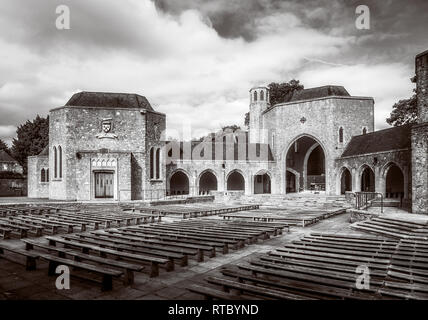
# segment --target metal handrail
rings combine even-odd
[[[355,192],[356,206],[356,208],[360,210],[363,207],[366,211],[373,201],[371,200],[377,199],[379,195],[380,196],[381,202],[381,213],[383,213],[383,194],[379,192]]]

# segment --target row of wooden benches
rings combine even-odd
[[[417,251],[414,243],[409,240],[398,241],[391,239],[383,239],[345,235],[312,233],[299,241],[295,241],[267,254],[263,254],[245,263],[240,263],[222,270],[222,275],[206,278],[208,282],[217,286],[211,287],[196,285],[189,286],[189,290],[200,294],[209,299],[356,299],[424,299],[428,298],[427,263],[428,245],[420,243]],[[370,277],[369,288],[359,289],[356,284],[358,275],[355,270],[360,266],[368,267]]]
[[[219,204],[214,204],[210,203],[208,204],[196,204],[188,205],[190,204],[180,205],[168,205],[156,206],[156,208],[148,208],[140,209],[140,212],[146,212],[157,213],[161,215],[180,215],[183,219],[201,217],[242,211],[249,210],[255,210],[259,208],[259,205],[248,205],[230,206],[226,206]]]
[[[157,222],[161,221],[161,216],[153,214],[127,214],[91,213],[74,213],[60,210],[54,213],[46,213],[40,212],[36,214],[30,213],[31,211],[22,212],[18,215],[13,215],[6,218],[0,218],[0,235],[4,239],[10,238],[13,234],[21,238],[25,238],[30,235],[38,237],[44,234],[56,234],[62,231],[67,233],[80,232],[84,232],[89,229],[94,230],[105,228],[135,225],[152,222]]]
[[[320,221],[346,212],[346,209],[339,209],[328,211],[301,211],[298,213],[289,213],[285,210],[280,214],[276,211],[271,210],[267,209],[259,209],[249,212],[242,212],[222,214],[223,219],[246,219],[255,221],[280,222],[287,223],[288,225],[299,226],[305,227],[311,225]]]
[[[413,239],[428,240],[428,225],[427,223],[402,220],[383,217],[374,217],[374,218],[355,223],[351,227],[357,230],[384,236],[392,238],[400,239],[404,238]]]
[[[188,220],[178,223],[161,223],[99,230],[77,234],[70,234],[46,237],[47,241],[39,241],[27,239],[21,240],[27,245],[25,249],[7,246],[0,244],[0,253],[9,252],[26,257],[26,266],[28,270],[35,270],[38,258],[49,262],[48,274],[52,276],[57,265],[62,264],[75,268],[82,269],[102,276],[102,290],[110,290],[113,285],[113,278],[123,277],[124,285],[132,283],[135,271],[141,271],[144,263],[150,266],[150,277],[155,277],[159,275],[159,267],[163,268],[168,272],[175,270],[177,262],[182,267],[189,265],[189,257],[199,262],[203,261],[205,256],[216,257],[216,250],[224,254],[229,253],[229,248],[238,249],[246,243],[250,243],[282,233],[283,226],[265,224],[241,223],[225,223],[221,221],[199,221]]]

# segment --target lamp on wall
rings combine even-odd
[[[76,152],[76,157],[79,161],[82,157],[82,156],[80,152]]]
[[[375,157],[373,159],[373,165],[376,165],[378,163],[378,159],[379,158]]]

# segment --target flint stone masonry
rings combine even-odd
[[[418,120],[419,124],[413,126],[412,131],[412,191],[412,208],[414,213],[428,214],[428,50],[416,56],[415,62],[416,85],[418,112]]]
[[[45,169],[49,168],[49,160],[48,156],[43,156],[39,155],[37,156],[32,156],[28,157],[28,172],[33,174],[28,174],[28,197],[33,198],[49,198],[49,182],[41,182],[41,171],[44,167]]]

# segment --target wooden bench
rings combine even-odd
[[[10,235],[12,231],[11,229],[3,227],[0,226],[0,233],[3,239],[10,239]]]
[[[82,253],[74,250],[50,246],[42,243],[31,240],[22,240],[26,245],[26,250],[32,250],[36,247],[46,250],[50,253],[52,251],[57,252],[60,258],[66,258],[66,255],[69,255],[73,257],[75,261],[79,261],[84,260],[96,262],[101,264],[120,268],[124,270],[124,285],[129,285],[134,283],[134,271],[139,272],[143,270],[144,266],[139,265],[126,262],[118,260],[109,259],[105,258]]]
[[[92,245],[80,243],[76,241],[72,241],[66,240],[62,238],[56,237],[46,237],[50,245],[55,246],[57,242],[67,246],[73,246],[81,249],[83,253],[87,253],[88,254],[90,250],[95,251],[100,253],[100,255],[105,255],[109,254],[117,257],[139,261],[142,261],[151,264],[150,277],[157,277],[159,274],[159,264],[167,265],[170,261],[167,259],[161,258],[145,255],[140,254],[136,254],[109,249],[103,248],[99,246]]]
[[[41,258],[49,262],[48,273],[49,276],[54,276],[56,269],[58,265],[66,265],[70,267],[78,268],[98,274],[102,275],[102,282],[101,291],[107,291],[112,290],[113,286],[112,281],[113,277],[120,277],[124,272],[106,267],[98,266],[65,258],[63,258],[48,254],[40,254],[40,258]]]
[[[128,251],[146,254],[160,257],[168,259],[169,261],[166,265],[166,271],[174,271],[174,259],[180,260],[185,267],[187,264],[187,255],[182,253],[178,253],[175,251],[161,250],[155,247],[147,245],[140,243],[132,243],[115,239],[101,238],[99,236],[83,235],[76,236],[62,236],[66,239],[97,245],[101,247],[106,247],[115,249],[121,251]],[[195,255],[197,253],[192,251]]]
[[[222,278],[216,277],[208,277],[206,280],[207,282],[212,284],[221,285],[226,292],[229,292],[230,289],[238,290],[240,294],[243,292],[254,294],[261,297],[268,298],[279,299],[296,300],[300,300],[304,297],[290,293],[266,287],[263,287],[259,285],[253,285],[244,283]]]
[[[26,238],[28,235],[29,228],[11,224],[10,222],[1,222],[0,220],[0,227],[4,227],[2,228],[7,229],[13,230],[9,233],[11,234],[15,230],[19,232],[20,238]]]
[[[183,243],[175,241],[171,241],[159,240],[155,238],[150,236],[148,237],[143,235],[138,237],[134,236],[130,236],[115,230],[110,230],[108,232],[104,232],[104,231],[93,233],[99,236],[107,236],[111,238],[127,241],[128,244],[134,245],[137,240],[138,244],[145,243],[155,245],[164,246],[164,248],[171,248],[174,253],[178,251],[187,255],[196,255],[198,263],[204,260],[203,250],[209,251],[211,257],[215,257],[215,251],[214,247],[199,245]],[[163,249],[162,247],[158,247],[156,248]],[[181,265],[183,266],[188,265],[187,264]]]
[[[20,248],[11,248],[11,247],[0,244],[0,252],[3,256],[4,258],[4,251],[8,251],[25,257],[26,259],[26,270],[30,271],[31,270],[36,270],[36,261],[39,257],[39,255],[25,250]]]

